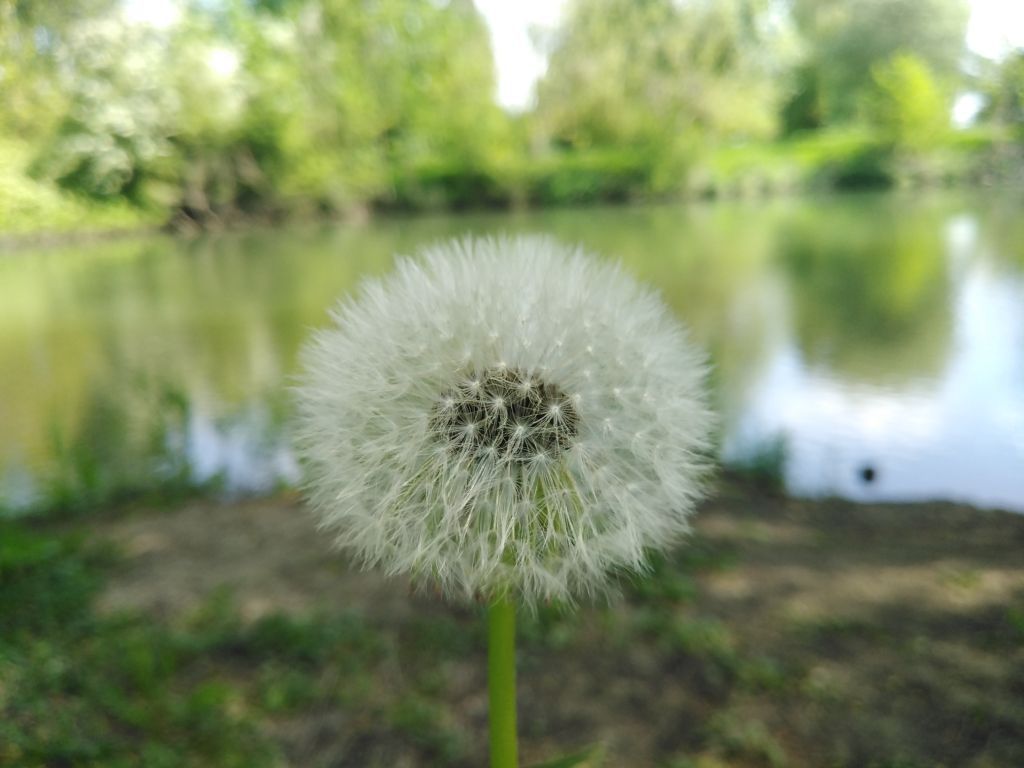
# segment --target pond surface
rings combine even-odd
[[[259,491],[297,479],[298,470],[287,446],[287,386],[308,329],[325,324],[327,308],[365,275],[386,272],[397,254],[457,234],[541,232],[624,261],[632,273],[656,286],[713,357],[715,400],[722,415],[721,452],[727,462],[781,471],[788,490],[803,495],[835,494],[862,500],[949,499],[1024,511],[1024,223],[1022,199],[1006,193],[981,191],[959,194],[854,196],[681,206],[616,208],[376,220],[369,223],[175,239],[160,237],[21,251],[0,256],[0,504],[9,508],[102,500],[106,495],[158,486],[215,482],[228,490]]]

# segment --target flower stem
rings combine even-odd
[[[503,596],[493,602],[488,611],[489,636],[488,672],[491,768],[518,768],[517,746],[515,662],[515,605]]]

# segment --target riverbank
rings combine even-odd
[[[354,199],[341,208],[314,197],[258,200],[245,208],[234,205],[202,211],[162,206],[139,207],[117,198],[102,202],[75,195],[30,175],[31,153],[29,146],[7,138],[0,141],[0,151],[8,160],[0,170],[0,248],[8,249],[161,229],[182,233],[311,220],[352,220],[371,215],[490,209],[500,210],[668,200],[743,199],[849,190],[1024,184],[1024,145],[1012,136],[990,127],[954,132],[932,147],[908,151],[863,130],[824,131],[768,143],[745,143],[698,147],[669,161],[659,153],[636,148],[548,153],[536,156],[512,156],[499,163],[448,165],[435,163],[396,170],[388,184],[365,199]]]
[[[697,517],[694,537],[611,604],[566,613],[550,608],[522,620],[519,664],[521,737],[525,765],[596,745],[589,765],[718,768],[725,766],[1007,766],[1024,764],[1024,565],[1024,516],[947,504],[873,505],[788,499],[729,476]],[[289,494],[231,505],[197,500],[165,509],[131,508],[74,523],[6,524],[0,543],[0,611],[6,619],[0,649],[0,765],[110,765],[143,754],[154,764],[350,766],[481,765],[486,755],[485,649],[479,608],[452,606],[377,575],[352,571],[317,532],[297,496]]]

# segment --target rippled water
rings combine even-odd
[[[1024,511],[1024,223],[1020,196],[987,192],[974,194],[851,196],[824,199],[378,220],[360,225],[291,229],[181,240],[159,237],[5,254],[0,260],[0,501],[12,507],[89,497],[152,485],[217,481],[229,489],[261,490],[296,479],[298,471],[286,445],[287,384],[308,328],[324,324],[326,309],[364,275],[386,272],[394,255],[458,233],[543,232],[623,260],[632,272],[657,286],[713,357],[715,398],[723,415],[722,454],[727,461],[781,469],[790,492],[812,495],[837,494],[858,499],[951,499]]]

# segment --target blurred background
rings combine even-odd
[[[301,343],[339,297],[419,247],[454,235],[540,232],[585,246],[657,287],[712,357],[723,487],[690,554],[658,566],[652,587],[630,591],[627,612],[533,617],[526,647],[547,655],[583,648],[604,654],[609,622],[645,649],[659,671],[611,661],[636,679],[679,679],[690,729],[673,742],[655,712],[580,714],[571,690],[528,689],[544,716],[528,727],[539,759],[563,744],[605,742],[609,765],[938,765],[1023,765],[1024,576],[1018,562],[1024,519],[974,509],[1024,510],[1024,4],[1011,0],[553,0],[0,0],[0,622],[0,765],[474,765],[484,752],[472,732],[486,717],[470,686],[390,674],[405,662],[441,668],[480,651],[469,614],[401,594],[355,577],[315,539],[281,537],[288,525],[307,525],[293,494],[301,474],[288,444],[289,389]],[[901,574],[884,614],[825,610],[847,601],[861,608],[882,577],[841,587],[835,564],[859,547]],[[821,546],[816,560],[795,549],[777,585],[765,572],[763,547],[784,542]],[[786,616],[775,651],[744,655],[760,636],[736,599],[764,626]],[[903,671],[905,695],[868,693],[870,679]],[[902,652],[877,669],[879,633],[895,633]],[[368,690],[392,685],[392,698],[337,693],[349,677]],[[780,614],[757,584],[801,599]],[[208,686],[209,666],[229,659],[242,666]],[[871,549],[891,541],[918,541],[918,555]],[[946,708],[923,727],[912,719],[941,698]],[[925,648],[933,634],[949,634],[950,648]]]
[[[543,231],[619,259],[658,286],[714,357],[724,459],[775,473],[794,493],[892,499],[951,499],[1024,510],[1024,222],[1024,9],[1012,2],[945,0],[833,0],[617,1],[509,4],[463,0],[179,3],[169,0],[4,0],[0,17],[0,236],[10,252],[0,263],[0,504],[15,509],[95,502],[164,485],[210,485],[233,491],[262,491],[298,478],[284,432],[285,392],[301,340],[361,275],[387,270],[393,255],[460,232]],[[159,228],[178,235],[83,242],[83,234]]]

